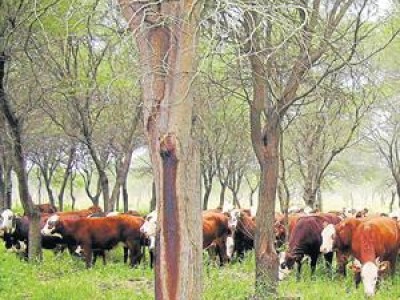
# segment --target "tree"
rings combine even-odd
[[[308,96],[307,103],[293,120],[289,128],[285,131],[287,147],[294,150],[293,161],[299,171],[303,189],[303,199],[306,205],[312,208],[322,209],[321,199],[317,197],[321,189],[330,168],[341,153],[360,141],[359,129],[363,124],[363,120],[367,115],[375,98],[372,94],[373,88],[368,83],[367,70],[358,66],[359,71],[355,68],[349,72],[344,72],[327,77],[319,88],[319,92]],[[352,82],[351,86],[344,84],[346,79]]]
[[[0,4],[0,103],[2,118],[7,124],[7,130],[11,137],[12,148],[13,168],[17,175],[20,200],[26,214],[30,221],[29,233],[28,256],[29,260],[41,260],[40,214],[38,209],[34,207],[29,190],[23,137],[24,133],[23,123],[26,117],[24,113],[28,114],[31,110],[21,111],[16,111],[16,100],[20,101],[24,94],[21,88],[21,93],[13,94],[9,92],[7,82],[13,82],[14,78],[10,76],[10,61],[17,62],[16,46],[23,44],[18,38],[23,38],[32,33],[32,29],[38,17],[48,10],[55,2],[50,2],[42,3],[39,5],[33,5],[24,1],[2,1]],[[14,97],[18,94],[18,98]]]
[[[157,195],[158,223],[155,280],[155,289],[156,299],[201,299],[202,245],[199,181],[198,149],[192,137],[192,124],[193,106],[192,83],[196,73],[197,32],[203,1],[163,1],[155,4],[150,1],[134,2],[120,0],[122,11],[136,39],[142,71],[141,85],[144,104],[144,126],[147,134]]]

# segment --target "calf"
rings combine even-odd
[[[334,224],[339,223],[341,219],[335,215],[327,214],[319,214],[315,215],[305,216],[299,218],[290,236],[288,250],[285,256],[284,262],[281,266],[281,268],[293,268],[294,263],[297,263],[297,272],[296,276],[298,281],[300,278],[302,260],[306,254],[312,259],[310,263],[311,267],[311,274],[313,275],[315,271],[317,262],[320,252],[320,248],[322,240],[321,235],[323,228],[323,223],[326,222]],[[329,268],[330,268],[332,263],[333,253],[332,252],[324,254],[325,259]]]
[[[84,252],[87,268],[92,267],[92,262],[93,250],[109,250],[116,246],[120,241],[129,249],[130,255],[130,265],[133,266],[139,262],[142,255],[141,250],[141,239],[140,228],[144,222],[143,218],[125,215],[109,217],[91,218],[84,218],[72,220],[63,220],[60,216],[54,215],[48,219],[46,226],[42,230],[42,235],[49,235],[60,234],[62,237],[72,241],[81,246]]]

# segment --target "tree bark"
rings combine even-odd
[[[5,192],[6,190],[4,178],[4,170],[3,165],[0,159],[0,209],[2,209],[6,208],[6,201]],[[1,144],[0,146],[1,148]]]
[[[152,186],[152,195],[150,203],[150,211],[154,211],[156,208],[156,202],[157,204],[156,198],[157,200],[156,195],[156,184],[154,180],[153,179]]]
[[[165,1],[152,5],[145,3],[120,0],[123,12],[136,38],[143,75],[141,85],[144,102],[144,123],[147,134],[156,188],[158,219],[155,277],[155,299],[201,299],[202,279],[202,249],[200,175],[198,147],[194,147],[192,136],[193,97],[190,89],[196,72],[197,29],[202,2],[189,0]]]
[[[203,201],[203,210],[207,210],[208,209],[208,205],[210,196],[212,189],[212,182],[210,183],[208,179],[205,177],[203,177],[203,181],[205,192],[204,190]]]
[[[265,297],[274,297],[276,293],[276,289],[278,276],[278,260],[274,245],[274,219],[275,205],[277,186],[277,180],[279,172],[279,126],[277,122],[273,122],[273,117],[264,131],[263,154],[263,164],[261,164],[261,178],[259,194],[259,200],[257,212],[257,216],[264,216],[256,218],[256,231],[255,238],[256,260],[256,294]]]
[[[222,208],[224,207],[225,201],[225,195],[227,186],[221,182],[220,183],[221,187],[219,201],[219,207]]]
[[[125,180],[122,186],[123,205],[123,211],[126,213],[129,209],[129,199],[127,185],[127,180]]]
[[[5,194],[6,200],[5,198],[6,203],[6,207],[11,209],[12,205],[12,193],[13,189],[12,174],[12,170],[13,170],[11,162],[9,162],[5,167],[5,185],[6,191],[5,189]]]

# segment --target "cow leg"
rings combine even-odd
[[[105,267],[106,263],[106,251],[104,250],[102,250],[99,252],[103,259],[103,264]]]
[[[92,267],[93,251],[90,245],[82,245],[82,249],[83,247],[86,263],[86,268],[90,268]],[[96,254],[95,257],[96,259]]]
[[[124,246],[123,249],[124,253],[123,254],[123,259],[125,265],[128,261],[128,256],[129,252],[128,254],[129,250],[128,247]]]
[[[99,254],[99,252],[97,251],[93,251],[93,256],[92,265],[94,266],[96,264],[97,258]]]
[[[348,262],[348,255],[344,253],[338,252],[336,253],[337,267],[337,273],[345,277],[346,277],[347,273],[346,270],[346,266]]]
[[[302,265],[301,261],[296,262],[297,264],[296,280],[296,281],[300,281],[301,269]]]
[[[133,241],[128,243],[129,248],[130,266],[133,267],[139,263],[142,255],[141,252],[140,240],[139,242]]]
[[[358,288],[361,281],[361,272],[355,272],[354,275],[354,280],[356,288]]]
[[[311,256],[311,260],[310,264],[311,268],[311,278],[314,279],[315,279],[315,273],[318,257],[318,255],[314,255],[316,256]]]
[[[150,264],[150,268],[153,269],[155,256],[154,254],[154,250],[152,249],[149,250]]]
[[[325,265],[328,270],[329,275],[331,276],[333,275],[332,272],[332,266],[333,256],[333,252],[328,252],[330,253],[324,254],[325,264]]]

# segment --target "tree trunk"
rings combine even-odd
[[[153,179],[152,186],[152,195],[150,203],[150,212],[155,210],[156,208],[156,202],[157,204],[156,197],[156,184],[154,180]]]
[[[203,210],[207,210],[208,209],[208,205],[210,196],[212,189],[212,185],[204,185],[205,191],[204,190],[203,201]]]
[[[70,192],[71,202],[72,210],[75,210],[76,203],[76,199],[74,195],[74,186],[73,184],[74,180],[74,176],[70,176]]]
[[[129,201],[127,185],[127,180],[125,180],[122,187],[123,203],[123,211],[126,213],[129,209]]]
[[[63,212],[64,208],[64,197],[65,189],[67,185],[69,177],[71,176],[73,163],[75,158],[76,148],[75,146],[72,146],[69,152],[68,159],[62,182],[58,196],[59,206],[59,211]]]
[[[158,218],[157,242],[155,270],[155,298],[168,300],[177,299],[201,299],[202,279],[202,248],[201,209],[199,149],[193,146],[192,131],[193,99],[191,88],[196,69],[197,32],[201,3],[189,0],[163,1],[149,7],[141,2],[135,2],[120,0],[123,12],[135,36],[138,48],[143,77],[141,81],[141,85],[144,102],[144,123],[148,138],[156,190]]]
[[[43,176],[45,183],[46,189],[49,199],[48,199],[50,204],[54,206],[55,206],[55,202],[52,188],[51,187],[51,181],[49,177],[47,175],[43,174]]]
[[[117,196],[116,194],[116,199],[112,201],[115,201],[115,210],[118,211],[120,210],[120,193],[122,189],[122,185],[119,190],[118,188]]]
[[[238,198],[238,192],[233,190],[232,189],[233,200],[234,206],[240,209],[241,209],[241,205]]]
[[[38,209],[34,205],[29,193],[28,182],[28,178],[26,170],[25,158],[23,148],[21,134],[21,120],[17,117],[5,92],[4,85],[6,62],[6,57],[4,53],[0,53],[0,103],[1,111],[9,126],[13,144],[13,152],[15,160],[14,169],[17,175],[20,199],[22,205],[25,213],[28,217],[30,221],[29,236],[29,246],[28,257],[30,261],[37,260],[41,260],[41,250],[40,229],[39,225],[40,221],[40,214]]]
[[[219,201],[219,207],[222,208],[224,207],[225,201],[225,195],[227,186],[221,182],[220,184],[221,186]]]
[[[276,294],[277,281],[278,277],[278,259],[274,245],[274,226],[275,204],[277,188],[277,180],[279,173],[279,139],[280,135],[278,121],[274,122],[272,117],[264,130],[263,153],[264,164],[261,165],[261,177],[258,208],[257,212],[255,241],[256,257],[256,295],[264,297],[269,297],[273,298]]]
[[[6,190],[5,191],[5,195],[6,207],[11,209],[12,205],[12,192],[13,188],[12,175],[12,167],[11,163],[8,165],[6,165],[5,172],[5,186]]]
[[[2,209],[6,208],[6,194],[5,192],[6,190],[4,178],[4,170],[3,165],[0,159],[0,209]],[[1,148],[1,144],[0,146]]]
[[[316,204],[317,199],[316,198],[317,194],[316,183],[314,182],[310,179],[305,182],[304,192],[303,195],[303,199],[306,205],[311,208],[313,209],[316,208],[317,202]]]

